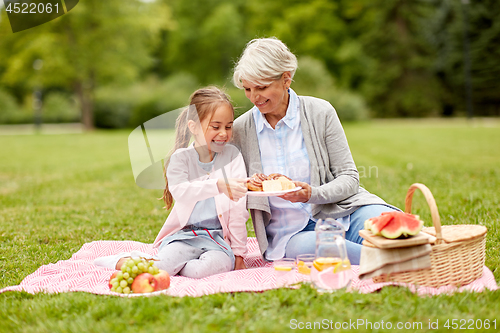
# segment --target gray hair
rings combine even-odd
[[[234,85],[240,89],[243,89],[242,79],[256,85],[266,85],[271,83],[276,80],[280,79],[284,72],[290,72],[292,79],[298,66],[297,58],[288,48],[284,43],[275,37],[267,38],[254,39],[249,42],[246,47],[234,70],[233,79]]]

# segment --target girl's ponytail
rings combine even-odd
[[[181,113],[176,120],[176,130],[174,147],[165,162],[163,166],[163,172],[165,180],[165,187],[163,195],[160,199],[164,199],[166,210],[170,209],[173,203],[173,198],[169,190],[168,185],[168,181],[166,173],[171,156],[176,150],[180,148],[184,148],[188,147],[191,136],[191,132],[190,132],[187,124],[188,122],[189,109],[193,109],[193,105],[188,105]]]

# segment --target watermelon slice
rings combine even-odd
[[[383,230],[394,218],[395,217],[391,214],[386,214],[382,213],[377,220],[373,223],[372,224],[371,229],[372,233],[376,235],[380,235],[381,230]]]
[[[418,215],[414,215],[406,213],[402,213],[405,215],[400,214],[400,218],[403,220],[406,227],[406,234],[410,236],[413,236],[418,234],[421,230],[423,226],[423,221],[421,221]]]
[[[381,236],[392,239],[401,238],[406,238],[418,234],[421,230],[423,226],[423,221],[419,220],[418,216],[401,212],[392,212],[387,215],[391,215],[392,219],[386,224],[381,228],[380,233]],[[372,233],[373,231],[373,226],[372,227]]]
[[[372,224],[379,219],[377,218],[379,217],[375,217],[365,220],[364,225],[364,229],[367,230],[371,230]]]

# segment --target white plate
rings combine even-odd
[[[299,190],[303,188],[301,187],[300,186],[293,189],[288,190],[276,191],[269,192],[255,191],[248,191],[247,194],[249,196],[262,196],[266,197],[271,196],[280,196],[287,193],[299,191]]]

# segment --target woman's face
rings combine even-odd
[[[281,117],[285,116],[288,105],[289,97],[288,90],[291,81],[289,72],[285,72],[280,79],[274,81],[270,84],[266,85],[256,85],[242,79],[242,81],[246,96],[259,110],[262,114],[266,115],[281,116]]]

